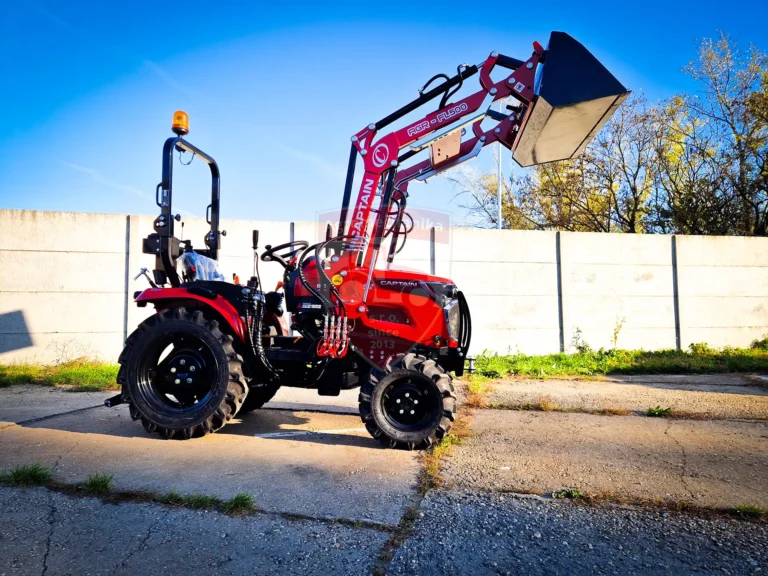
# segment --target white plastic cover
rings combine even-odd
[[[226,281],[225,276],[219,271],[217,262],[212,259],[193,252],[186,252],[181,255],[182,264],[185,273],[188,277],[203,281]],[[192,265],[196,271],[193,275],[191,272]]]

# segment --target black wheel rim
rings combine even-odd
[[[441,408],[440,397],[433,382],[421,374],[406,375],[393,381],[383,392],[382,403],[387,421],[392,427],[405,432],[421,431],[434,425]]]
[[[210,346],[197,336],[184,333],[173,333],[158,338],[150,345],[142,356],[138,368],[138,387],[143,399],[157,411],[176,414],[194,412],[204,405],[214,391],[218,366],[214,353]]]

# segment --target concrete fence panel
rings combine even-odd
[[[441,230],[435,246],[435,274],[452,279],[466,295],[473,315],[472,356],[487,350],[502,353],[548,353],[571,349],[578,338],[593,347],[664,349],[703,341],[713,346],[744,346],[768,333],[768,240],[763,238],[697,237],[457,229]],[[142,254],[142,239],[152,232],[153,216],[118,215],[0,210],[0,362],[21,361],[56,362],[83,355],[115,361],[126,337],[153,309],[135,307],[132,294],[148,286],[144,278],[132,280],[142,267],[153,269],[154,256]],[[260,230],[260,248],[290,241],[291,223],[224,219],[220,266],[229,279],[236,272],[244,282],[252,273],[251,230]],[[394,268],[430,272],[429,232],[420,231],[396,258]],[[325,237],[324,226],[313,222],[296,222],[293,238],[313,243]],[[185,218],[183,237],[202,247],[207,225],[203,219]],[[264,288],[272,289],[283,275],[277,263],[259,263]],[[383,243],[379,266],[385,269],[389,238]],[[176,236],[182,236],[180,224],[176,224]]]

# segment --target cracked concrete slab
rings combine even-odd
[[[504,410],[478,410],[471,424],[472,436],[455,448],[453,456],[446,462],[444,475],[448,482],[461,487],[536,493],[541,494],[572,487],[588,492],[605,492],[632,499],[688,501],[700,506],[731,507],[744,504],[768,505],[768,423],[758,422],[670,420],[631,416],[617,417],[546,412],[523,412]]]
[[[277,410],[258,410],[229,425],[219,433],[187,441],[167,441],[146,433],[140,424],[131,420],[125,405],[111,409],[104,407],[49,418],[22,426],[12,425],[0,430],[0,469],[8,469],[22,464],[37,463],[53,468],[57,479],[67,482],[80,482],[93,473],[113,474],[116,489],[208,494],[227,499],[240,492],[251,493],[259,507],[271,511],[366,520],[395,525],[414,494],[419,468],[417,454],[385,449],[367,434],[358,416]]]
[[[103,405],[104,400],[115,395],[115,392],[70,392],[60,388],[37,385],[18,385],[4,388],[0,388],[0,423],[15,423],[42,418],[57,414]]]
[[[711,375],[707,376],[631,376],[599,380],[527,380],[507,379],[494,382],[486,398],[490,404],[511,406],[537,402],[544,397],[564,409],[598,410],[608,408],[615,408],[644,413],[648,408],[659,406],[672,408],[673,412],[685,412],[708,415],[717,418],[768,419],[768,389],[756,386],[745,377],[728,375]]]
[[[289,520],[279,516],[257,514],[239,518],[232,518],[213,511],[198,511],[134,503],[107,505],[93,498],[74,498],[40,488],[30,489],[0,488],[0,574],[19,576],[60,576],[75,574],[98,576],[160,573],[166,576],[211,573],[224,575],[292,573],[312,575],[343,574],[370,574],[380,548],[389,536],[387,532],[308,520]]]

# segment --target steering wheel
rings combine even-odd
[[[261,256],[261,260],[265,262],[275,261],[279,263],[285,268],[287,268],[291,259],[300,251],[306,249],[310,244],[306,241],[295,241],[286,243],[273,247],[270,245],[265,245],[265,250]],[[285,250],[290,250],[282,254],[276,254],[276,252],[280,252]]]

